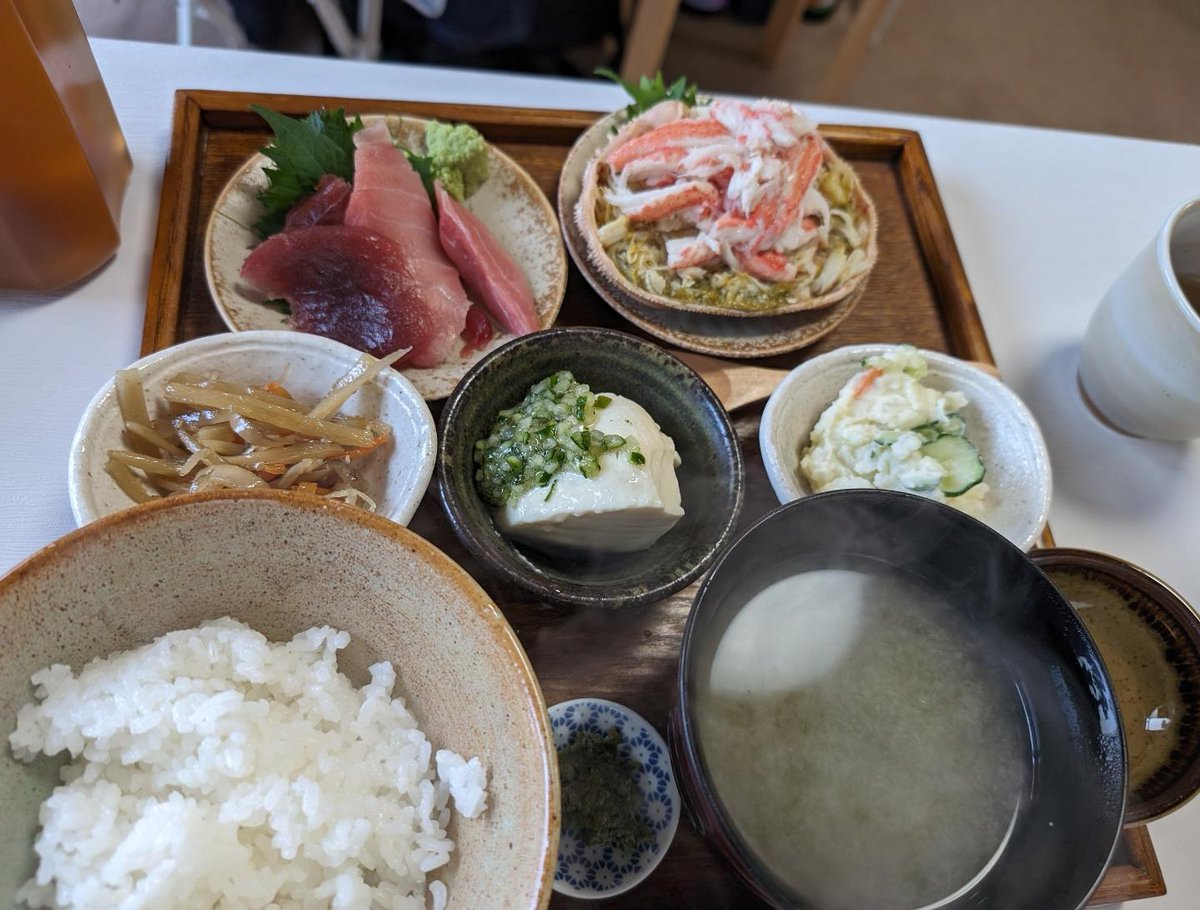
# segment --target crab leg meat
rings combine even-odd
[[[653,153],[657,153],[669,148],[687,149],[707,144],[720,137],[728,136],[729,132],[723,124],[711,119],[683,119],[661,126],[628,141],[609,152],[606,161],[613,170],[619,172],[632,161]]]
[[[719,194],[715,187],[705,181],[688,181],[661,188],[628,193],[610,192],[607,197],[609,202],[620,209],[631,221],[653,221],[688,208],[699,206],[716,206],[719,202]]]

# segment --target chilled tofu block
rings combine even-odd
[[[673,527],[684,514],[675,469],[682,463],[671,438],[663,433],[650,415],[635,401],[609,393],[603,393],[612,401],[598,412],[592,432],[617,435],[636,441],[637,445],[603,453],[599,458],[601,470],[592,480],[575,471],[560,471],[549,487],[533,487],[498,510],[497,519],[502,531],[513,538],[539,548],[561,548],[633,552],[647,548]],[[642,459],[630,458],[636,451]]]

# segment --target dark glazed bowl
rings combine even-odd
[[[1122,826],[1126,781],[1124,743],[1111,685],[1094,643],[1069,603],[1024,554],[994,530],[950,507],[909,494],[859,490],[824,493],[790,503],[768,514],[726,551],[701,586],[684,632],[672,733],[679,776],[698,828],[718,847],[750,887],[776,908],[820,908],[801,895],[789,894],[758,859],[731,822],[705,760],[693,703],[699,686],[709,673],[718,642],[734,615],[758,592],[779,580],[809,569],[891,567],[916,578],[963,611],[1011,676],[1029,731],[1033,768],[1011,836],[992,865],[972,886],[938,908],[1036,908],[1054,910],[1082,907],[1103,876]]]
[[[1156,820],[1180,808],[1200,791],[1200,618],[1175,590],[1147,571],[1120,558],[1093,551],[1064,548],[1037,550],[1029,556],[1072,601],[1091,631],[1109,671],[1124,722],[1130,768],[1125,824],[1141,824]],[[1169,735],[1175,740],[1165,757],[1161,747],[1140,754],[1151,738]],[[1083,604],[1072,594],[1071,582],[1092,588]]]
[[[437,475],[442,503],[453,528],[465,546],[491,568],[550,602],[584,606],[619,607],[653,602],[685,586],[699,576],[731,540],[743,499],[743,463],[736,434],[724,409],[707,384],[688,367],[657,346],[625,333],[593,328],[558,328],[523,336],[494,351],[469,371],[447,400],[440,419]],[[487,436],[498,412],[519,403],[534,383],[563,368],[598,392],[612,392],[639,402],[674,442],[682,462],[677,471],[684,517],[645,552],[613,554],[590,552],[552,556],[509,540],[496,526],[491,506],[480,496],[475,482],[474,442]]]

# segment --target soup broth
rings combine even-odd
[[[971,885],[999,854],[1016,819],[1030,767],[1029,738],[1014,685],[998,662],[985,653],[967,620],[952,606],[899,573],[877,575],[844,569],[803,572],[775,583],[752,598],[733,619],[718,644],[709,679],[696,692],[695,713],[703,755],[721,803],[746,844],[788,891],[824,910],[906,910],[935,905]]]
[[[1094,639],[1119,698],[1125,741],[1130,791],[1135,791],[1147,784],[1159,770],[1170,764],[1173,753],[1180,745],[1179,726],[1189,700],[1182,689],[1178,671],[1163,655],[1170,645],[1144,616],[1145,606],[1136,589],[1104,576],[1071,570],[1047,571],[1053,582],[1073,605]]]

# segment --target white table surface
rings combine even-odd
[[[1088,317],[1107,287],[1179,202],[1200,195],[1200,147],[812,105],[807,109],[823,122],[908,127],[921,133],[1000,371],[1040,420],[1052,457],[1055,487],[1051,520],[1058,543],[1118,553],[1160,575],[1192,602],[1200,605],[1200,443],[1156,443],[1123,437],[1099,424],[1084,408],[1075,385],[1078,346]],[[65,485],[68,452],[76,422],[96,388],[138,356],[162,171],[168,150],[174,89],[189,87],[602,110],[624,103],[619,89],[596,81],[577,81],[98,40],[92,43],[134,160],[134,170],[123,209],[120,252],[100,274],[63,296],[0,291],[0,543],[0,573],[73,527]],[[1199,800],[1151,828],[1170,894],[1135,904],[1148,910],[1194,910],[1200,895],[1200,804]]]

